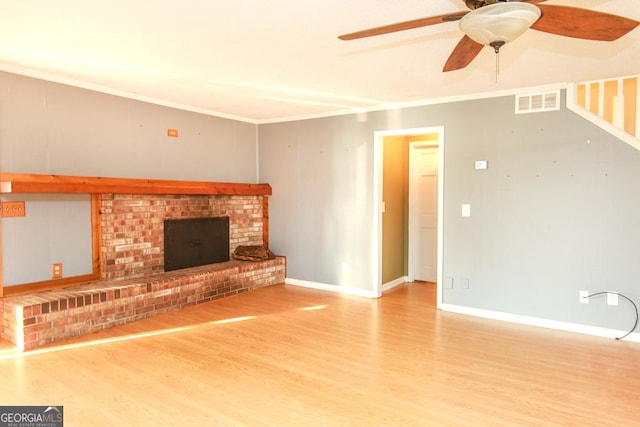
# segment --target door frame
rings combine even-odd
[[[412,128],[392,130],[374,131],[373,198],[373,257],[374,294],[378,297],[382,296],[382,217],[384,209],[382,190],[383,190],[383,154],[384,138],[390,136],[408,136],[422,134],[437,134],[438,138],[432,144],[438,146],[438,220],[437,237],[438,241],[437,254],[437,291],[436,304],[439,309],[442,304],[442,284],[444,257],[443,247],[444,211],[444,172],[445,168],[444,157],[445,147],[444,126],[433,126],[429,127]],[[413,280],[414,267],[412,257],[412,249],[413,219],[409,208],[410,215],[409,222],[409,280]],[[409,204],[411,207],[411,180],[409,180]]]

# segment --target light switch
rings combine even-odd
[[[470,204],[462,204],[461,207],[461,216],[464,217],[470,217]]]
[[[485,160],[476,160],[475,163],[475,169],[478,170],[483,170],[488,168],[488,162]]]

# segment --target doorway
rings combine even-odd
[[[437,235],[438,213],[438,172],[439,166],[437,141],[424,140],[409,143],[409,207],[408,211],[409,217],[409,253],[410,265],[409,276],[414,280],[424,281],[437,283],[438,261],[437,253],[438,241]]]
[[[443,228],[443,220],[444,128],[441,126],[374,132],[374,245],[376,249],[374,257],[374,271],[376,295],[381,296],[382,292],[406,281],[424,280],[437,282],[437,307],[441,304]],[[403,175],[406,189],[394,187],[398,190],[389,191],[389,182],[385,183],[385,175],[389,179],[397,180],[398,171],[389,166],[389,162],[397,162],[398,154],[389,157],[389,145],[401,143],[406,157]],[[398,217],[398,203],[403,203],[402,209],[405,216],[405,231],[400,245],[397,241],[399,225],[388,219]],[[390,276],[388,258],[390,253],[395,254],[396,271]],[[403,270],[397,270],[399,251],[405,257]],[[399,198],[396,191],[406,191],[406,197]],[[396,277],[390,281],[389,277]],[[393,242],[389,236],[393,236]]]

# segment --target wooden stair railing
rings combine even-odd
[[[571,85],[567,93],[567,107],[574,111],[640,150],[640,76],[630,76],[604,80],[583,82]]]

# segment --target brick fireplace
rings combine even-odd
[[[263,196],[247,195],[147,195],[125,194],[102,194],[100,204],[100,219],[102,230],[102,240],[103,278],[107,280],[142,277],[164,271],[164,221],[170,219],[179,219],[229,216],[229,244],[230,254],[240,245],[263,245]]]
[[[93,283],[0,298],[0,339],[12,343],[20,350],[28,350],[65,339],[133,321],[180,308],[284,282],[286,265],[284,257],[258,262],[236,260],[166,272],[164,268],[164,220],[225,216],[229,218],[229,255],[240,245],[268,245],[268,192],[263,185],[168,181],[128,180],[6,174],[0,174],[0,191],[31,192],[70,192],[83,192],[99,194],[98,222],[100,231],[100,280]],[[128,192],[112,191],[120,188],[135,189]],[[6,178],[13,178],[8,186]]]

